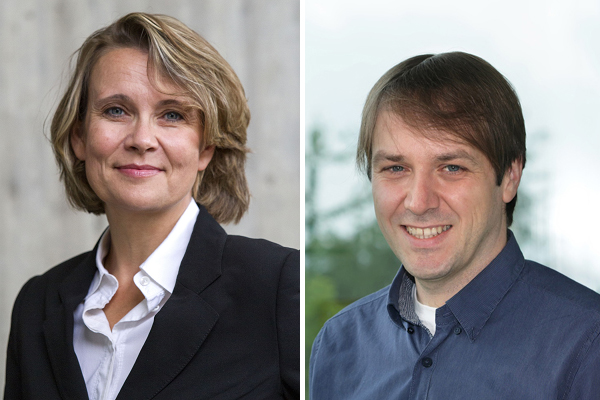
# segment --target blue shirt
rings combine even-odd
[[[531,261],[525,260],[513,235],[510,231],[508,243],[495,260],[443,306],[436,310],[436,334],[432,337],[416,316],[412,296],[413,279],[402,267],[391,285],[352,304],[330,319],[321,330],[313,345],[310,363],[310,400],[361,399],[456,399],[499,400],[600,399],[600,295],[553,270]]]

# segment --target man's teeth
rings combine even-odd
[[[449,229],[452,225],[448,225],[444,226],[441,226],[429,228],[417,228],[406,226],[406,229],[409,234],[419,239],[426,239],[434,237]]]

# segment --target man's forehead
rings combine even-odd
[[[408,136],[415,141],[422,142],[426,146],[444,149],[455,149],[460,148],[468,153],[480,151],[471,144],[467,142],[459,135],[453,132],[446,130],[440,129],[426,122],[420,122],[416,119],[407,120],[398,114],[387,110],[382,110],[378,115],[373,134],[372,142],[374,151],[378,144],[386,143],[388,148],[393,143],[394,147],[403,148],[401,139]],[[392,151],[391,147],[388,151]]]

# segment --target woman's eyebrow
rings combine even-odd
[[[157,106],[163,107],[164,106],[170,106],[170,105],[174,106],[178,106],[184,108],[192,108],[192,102],[186,100],[182,101],[177,99],[164,99],[166,100],[162,100],[157,103]]]
[[[118,101],[126,103],[132,102],[132,99],[128,96],[124,94],[119,93],[95,100],[93,101],[93,105],[97,108],[107,103],[114,101]],[[157,105],[158,107],[171,106],[176,106],[187,109],[189,108],[193,108],[192,102],[188,101],[183,101],[176,99],[165,99],[158,102]]]
[[[93,104],[97,109],[99,105],[105,104],[117,100],[123,102],[130,102],[131,100],[132,99],[128,96],[123,94],[115,94],[110,96],[98,99],[93,101]]]

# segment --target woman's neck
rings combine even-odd
[[[181,216],[187,208],[192,197],[166,210],[158,212],[133,212],[129,210],[115,209],[107,207],[106,213],[110,228],[111,242],[109,251],[104,262],[106,269],[118,279],[132,276],[139,271],[139,267],[167,237]]]

